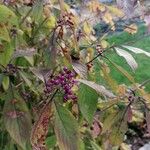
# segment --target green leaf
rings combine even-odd
[[[0,5],[0,22],[6,25],[8,25],[8,27],[15,25],[18,26],[18,19],[16,15],[15,15],[13,11],[12,11],[7,7],[4,5]]]
[[[12,45],[13,44],[9,44],[7,43],[6,45],[6,43],[2,46],[4,46],[3,50],[4,48],[3,53],[0,53],[0,64],[4,66],[5,66],[10,62],[12,55],[14,51],[14,49]]]
[[[101,69],[103,76],[102,76],[105,80],[109,86],[113,91],[114,92],[116,92],[118,88],[117,82],[112,78],[110,72],[108,71],[109,67],[108,69],[107,65],[103,64],[101,64]]]
[[[45,49],[44,54],[44,58],[45,64],[46,66],[51,68],[55,68],[57,52],[56,49],[56,41],[57,37],[56,39],[57,35],[56,36],[55,31],[50,38],[48,47]]]
[[[86,85],[95,90],[98,94],[106,96],[110,98],[115,98],[115,96],[112,92],[108,90],[103,86],[96,83],[92,81],[85,80],[81,79],[78,79],[76,80]]]
[[[79,150],[85,150],[85,143],[83,142],[84,141],[80,139]]]
[[[8,31],[5,25],[4,24],[0,24],[0,39],[5,41],[10,42],[10,39]]]
[[[115,122],[116,120],[117,115],[118,111],[117,113],[115,112],[110,112],[112,113],[108,113],[108,115],[105,119],[103,123],[103,128],[102,132],[104,133],[110,130],[110,129]]]
[[[56,144],[56,140],[57,142],[56,137],[55,135],[52,136],[48,137],[46,140],[46,144],[48,148],[48,149],[53,148]]]
[[[111,59],[106,58],[113,66],[127,78],[130,82],[135,83],[134,78],[134,77],[130,75],[127,71],[120,66],[119,66],[115,63],[110,60]]]
[[[55,104],[56,108],[56,110],[55,115],[56,113],[55,120],[55,128],[54,126],[56,136],[60,150],[78,150],[79,148],[79,142],[78,129],[78,125],[75,119],[71,113],[66,109],[62,106],[58,104]]]
[[[25,58],[29,63],[32,67],[34,64],[34,59],[32,55],[31,57],[25,56]]]
[[[2,85],[3,77],[5,75],[1,74],[0,75],[0,87]]]
[[[91,141],[90,142],[93,149],[94,150],[102,150],[97,143],[96,145],[96,142],[92,141]]]
[[[6,91],[9,87],[9,77],[7,76],[3,76],[3,82],[2,80],[3,89]]]
[[[96,91],[86,85],[82,84],[80,84],[79,95],[79,99],[78,101],[80,110],[83,116],[89,123],[90,124],[92,123],[94,114],[96,110],[97,107],[98,95]]]
[[[33,21],[38,22],[40,21],[42,17],[43,7],[43,2],[40,0],[38,0],[34,6],[33,5],[32,16]]]
[[[120,145],[123,141],[124,140],[124,136],[128,128],[127,128],[127,118],[128,118],[128,114],[127,114],[128,106],[125,107],[124,109],[120,110],[118,112],[116,112],[116,116],[114,116],[112,119],[111,118],[108,119],[107,117],[107,120],[109,120],[109,122],[107,123],[107,126],[108,124],[111,124],[111,129],[108,129],[108,131],[111,131],[110,135],[109,135],[109,140],[110,140],[110,142],[112,145]],[[110,119],[111,119],[111,121],[112,123],[110,123]],[[105,122],[105,125],[106,125],[106,122]],[[109,116],[108,116],[109,117]]]
[[[30,87],[32,86],[32,82],[28,79],[27,74],[25,72],[19,71],[20,76],[22,77],[26,84]]]
[[[4,122],[6,129],[10,135],[13,140],[24,150],[27,150],[27,146],[31,145],[30,144],[29,141],[30,137],[31,125],[31,117],[28,109],[25,102],[22,99],[16,92],[9,89],[6,96],[5,97],[5,101],[4,110],[3,115],[4,113]],[[28,148],[29,150],[29,147]]]

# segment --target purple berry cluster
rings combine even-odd
[[[69,100],[74,100],[74,102],[77,98],[77,97],[73,91],[72,92],[72,88],[76,83],[76,81],[74,79],[76,75],[75,72],[74,72],[70,70],[66,67],[64,67],[62,71],[57,75],[53,77],[46,82],[46,87],[45,92],[47,93],[51,93],[54,91],[52,90],[58,89],[63,93],[63,97],[65,102]]]
[[[4,71],[3,72],[10,75],[14,75],[17,71],[17,67],[12,64],[8,64]]]

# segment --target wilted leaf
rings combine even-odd
[[[30,145],[29,143],[31,127],[31,117],[29,113],[29,111],[27,107],[25,102],[17,95],[19,94],[14,91],[9,90],[6,97],[5,96],[4,114],[4,123],[7,131],[8,131],[10,135],[19,146],[22,147],[23,150],[29,149]],[[13,91],[13,96],[12,94]]]
[[[126,51],[122,49],[115,47],[115,49],[118,55],[119,55],[125,58],[125,59],[129,65],[132,69],[133,70],[135,71],[137,69],[138,65],[132,55]]]
[[[149,110],[146,109],[146,118],[147,130],[149,133],[150,135],[150,114]]]
[[[61,150],[77,150],[79,149],[78,145],[79,146],[78,127],[77,123],[75,119],[69,111],[62,106],[58,104],[55,104],[56,108],[55,124],[55,128],[54,126],[56,137],[57,137],[58,145],[60,149]]]
[[[132,117],[133,115],[131,106],[129,106],[127,112],[127,121],[130,122],[132,121]]]
[[[38,150],[36,149],[42,150],[46,150],[45,142],[48,131],[48,130],[50,119],[52,116],[52,112],[51,103],[48,102],[43,108],[41,111],[41,113],[38,119],[34,124],[33,128],[32,129],[31,138],[30,138],[33,149],[34,150]]]
[[[102,131],[102,128],[100,122],[96,120],[95,119],[92,126],[91,133],[93,138],[97,138],[98,136],[98,134],[99,136]]]
[[[34,75],[44,82],[46,81],[44,80],[48,80],[47,79],[51,74],[53,72],[49,69],[39,68],[40,69],[34,68],[30,68],[30,69]]]
[[[35,54],[36,54],[36,50],[33,48],[27,48],[29,49],[21,50],[17,49],[14,53],[12,57],[14,59],[19,57],[32,56]]]
[[[95,90],[88,86],[83,84],[80,84],[79,95],[78,103],[79,105],[80,110],[83,116],[89,123],[90,124],[91,124],[93,120],[94,114],[97,108],[98,95]]]
[[[87,77],[87,66],[86,65],[81,63],[82,62],[76,61],[72,62],[73,69],[75,70],[75,71],[81,78],[86,79]]]
[[[98,84],[94,82],[86,80],[78,79],[76,80],[88,86],[93,89],[98,93],[106,96],[110,98],[114,98],[116,96],[114,94],[105,88],[105,87]]]
[[[130,46],[127,46],[123,45],[121,46],[137,54],[142,54],[142,53],[150,57],[150,53],[143,50],[142,49]]]

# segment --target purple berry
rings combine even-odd
[[[73,93],[72,88],[76,82],[74,79],[75,75],[76,75],[75,72],[71,71],[66,67],[65,68],[64,66],[63,71],[59,72],[59,74],[58,75],[54,75],[53,78],[48,80],[46,84],[47,89],[44,91],[46,92],[48,93],[46,94],[51,93],[57,88],[60,88],[60,91],[62,91],[64,95],[64,101],[66,102],[68,100],[76,100],[77,98],[77,96]]]
[[[63,69],[65,72],[69,70],[67,69],[69,68],[65,67]]]
[[[78,99],[77,98],[77,96],[76,95],[72,95],[71,99],[74,100]]]

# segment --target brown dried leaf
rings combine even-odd
[[[129,106],[127,112],[127,121],[130,122],[132,121],[132,117],[133,115],[131,106]]]
[[[102,127],[99,121],[95,120],[94,120],[91,133],[93,138],[97,138],[98,136],[98,134],[99,136],[102,131]]]
[[[150,114],[149,110],[146,109],[146,117],[147,129],[150,134]]]
[[[81,78],[86,79],[87,77],[87,66],[86,65],[81,63],[82,62],[76,61],[72,62],[73,69],[75,70],[75,71]]]
[[[50,120],[51,116],[52,118],[51,103],[49,103],[45,105],[42,110],[38,120],[34,123],[34,125],[32,129],[31,136],[31,142],[33,149],[34,150],[45,150],[47,149],[45,145],[45,141],[48,131],[48,127]]]

